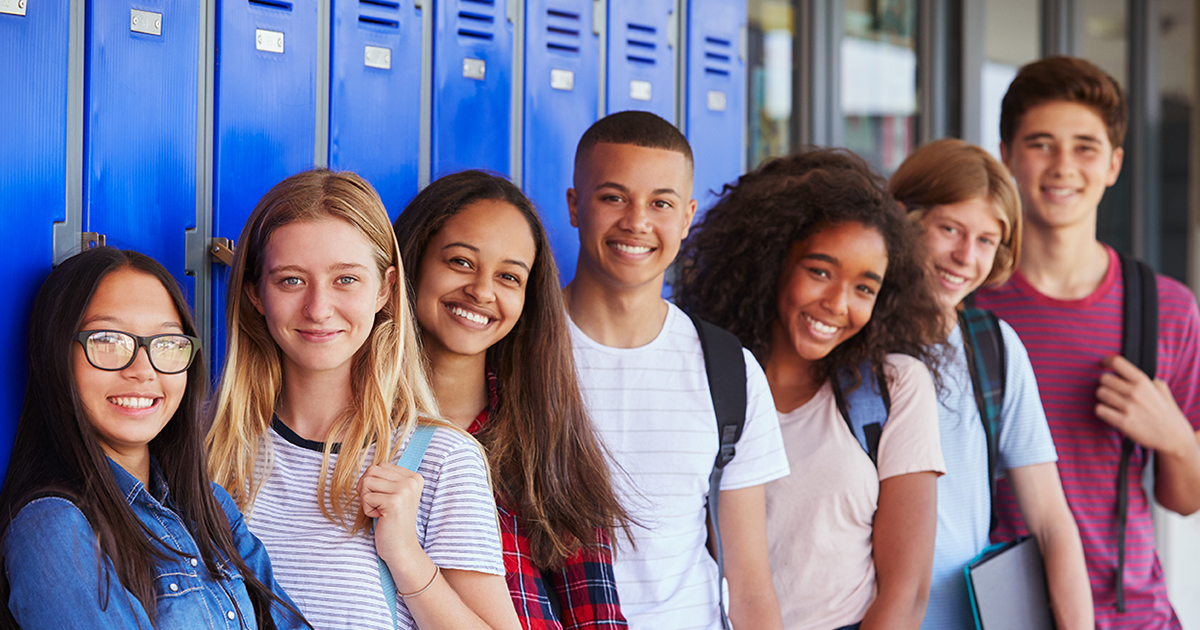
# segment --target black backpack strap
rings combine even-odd
[[[994,533],[998,525],[998,517],[995,507],[997,470],[999,465],[998,442],[999,419],[1002,409],[1006,386],[1006,360],[1005,347],[998,317],[990,311],[966,307],[959,314],[960,329],[964,342],[965,357],[971,378],[976,403],[985,432],[988,458],[988,474],[991,506],[990,533]]]
[[[724,600],[724,576],[723,551],[719,523],[719,502],[720,486],[724,467],[734,458],[736,444],[740,437],[746,421],[747,393],[746,365],[741,343],[736,336],[724,329],[703,320],[689,313],[698,334],[705,360],[705,368],[716,418],[720,445],[710,476],[707,509],[714,536],[714,553],[718,568],[718,593],[722,629],[730,630]]]
[[[1157,282],[1154,271],[1146,264],[1134,258],[1119,254],[1124,284],[1122,345],[1122,355],[1153,379],[1157,374],[1158,304]],[[1136,445],[1129,437],[1123,437],[1117,484],[1117,528],[1118,564],[1115,579],[1118,612],[1125,612],[1125,598],[1123,579],[1126,553],[1126,534],[1128,514],[1128,481],[1130,461]]]
[[[874,465],[878,467],[878,455],[883,427],[890,413],[891,398],[885,377],[881,368],[871,366],[870,362],[865,362],[859,367],[861,382],[858,388],[851,395],[869,392],[877,393],[882,407],[882,416],[868,417],[878,410],[865,410],[863,415],[856,416],[851,413],[852,406],[848,401],[845,391],[846,386],[852,382],[852,377],[843,371],[831,376],[830,382],[836,405],[851,434],[858,440]],[[871,388],[867,378],[874,379],[875,387]],[[868,402],[865,397],[861,397],[859,402]],[[859,438],[859,425],[861,425],[862,438]]]

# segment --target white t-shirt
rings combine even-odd
[[[268,550],[277,579],[316,630],[393,630],[392,617],[383,595],[373,535],[369,530],[353,536],[321,515],[316,492],[322,459],[321,444],[301,438],[277,420],[268,434],[274,453],[273,468],[260,490],[246,520],[252,532],[260,538]],[[503,576],[504,569],[493,495],[488,485],[486,465],[476,443],[451,429],[438,428],[434,433],[417,472],[426,480],[417,517],[418,540],[433,562],[444,569],[468,570]],[[402,599],[397,597],[398,628],[416,628]],[[330,480],[336,455],[331,456],[329,471]],[[367,465],[372,458],[373,445],[366,455]]]
[[[880,438],[877,468],[849,429],[839,411],[828,380],[805,404],[779,416],[792,474],[766,486],[768,547],[774,585],[780,602],[784,628],[791,630],[830,630],[861,621],[876,592],[872,537],[881,481],[899,475],[930,471],[942,474],[945,470],[938,436],[936,396],[932,379],[924,364],[906,355],[888,354],[884,373],[889,377],[890,411]]]
[[[636,349],[611,348],[594,342],[571,322],[570,327],[581,388],[592,418],[613,460],[613,481],[620,499],[641,527],[634,527],[635,550],[623,536],[616,536],[614,567],[623,613],[633,629],[719,629],[717,569],[705,546],[708,479],[720,444],[699,338],[690,318],[671,303],[663,328],[653,341]],[[789,473],[772,399],[763,371],[749,351],[744,351],[747,376],[747,419],[732,462],[725,468],[721,490],[734,490],[760,485]]]
[[[939,427],[948,473],[938,480],[938,522],[930,598],[922,626],[923,630],[971,628],[974,624],[963,568],[988,544],[991,512],[990,491],[987,476],[988,459],[986,439],[966,361],[961,328],[956,327],[949,336],[947,352],[940,371],[943,381],[943,391],[939,392]],[[1005,350],[1006,385],[998,425],[999,471],[1056,461],[1056,453],[1038,392],[1036,380],[1026,349],[1015,331],[1004,321],[999,323]]]

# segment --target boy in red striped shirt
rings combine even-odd
[[[1058,465],[1067,499],[1078,523],[1090,577],[1098,628],[1180,628],[1180,623],[1168,601],[1162,569],[1155,550],[1149,498],[1140,483],[1150,452],[1154,452],[1154,496],[1165,508],[1187,515],[1200,509],[1200,318],[1194,297],[1183,284],[1160,275],[1156,280],[1159,304],[1157,378],[1153,380],[1119,354],[1121,350],[1124,283],[1116,252],[1096,239],[1097,207],[1106,189],[1116,181],[1122,165],[1126,110],[1124,97],[1115,79],[1082,58],[1054,57],[1023,66],[1002,101],[1000,154],[1018,183],[1025,216],[1022,253],[1017,271],[1005,286],[980,291],[976,305],[993,311],[1012,325],[1027,345],[1059,457]],[[1123,436],[1138,445],[1130,461],[1124,571],[1118,571],[1117,479]],[[1010,488],[1002,482],[998,502],[1001,539],[1025,532]],[[1118,609],[1118,583],[1123,590],[1124,610]]]

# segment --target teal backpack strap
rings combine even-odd
[[[397,464],[401,467],[411,471],[416,472],[436,429],[433,425],[418,425],[414,431]],[[393,628],[398,628],[397,603],[397,592],[394,580],[383,559],[377,559],[379,572],[384,596],[391,614]]]
[[[998,517],[995,507],[996,481],[999,462],[998,445],[998,428],[1006,386],[1006,357],[1004,343],[998,317],[990,311],[968,307],[959,312],[959,323],[964,342],[967,366],[970,374],[976,403],[985,432],[988,457],[988,475],[991,505],[990,532],[994,532],[998,525]]]
[[[845,394],[855,380],[853,373],[846,371],[840,371],[831,378],[831,385],[837,406],[850,431],[863,448],[874,465],[878,466],[878,452],[883,428],[889,417],[891,400],[887,384],[881,369],[875,369],[869,361],[864,361],[859,367],[860,386]]]

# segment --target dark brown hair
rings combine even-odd
[[[685,136],[673,125],[653,113],[642,111],[624,111],[609,115],[597,121],[583,134],[577,146],[574,164],[577,171],[596,145],[600,143],[623,144],[655,149],[663,149],[683,154],[690,169],[694,163],[692,150]]]
[[[33,304],[28,338],[29,368],[27,387],[5,482],[0,495],[0,527],[5,532],[21,508],[38,496],[57,495],[67,498],[82,512],[96,534],[101,553],[111,561],[121,584],[138,599],[154,624],[156,607],[154,560],[166,560],[184,552],[172,548],[169,541],[156,538],[136,516],[117,486],[106,455],[80,401],[71,365],[72,347],[84,314],[102,280],[115,270],[129,268],[156,278],[165,287],[181,320],[184,334],[196,336],[196,329],[185,299],[175,280],[159,263],[140,253],[101,247],[72,256],[52,271],[41,287]],[[202,408],[209,382],[203,356],[198,354],[187,372],[187,385],[177,411],[149,444],[181,518],[193,537],[209,575],[219,576],[221,556],[228,557],[243,576],[261,630],[276,627],[270,612],[272,606],[281,605],[299,618],[299,613],[284,604],[246,567],[233,541],[229,520],[213,495],[204,464]],[[1,600],[7,603],[9,588],[6,570],[0,573]],[[16,623],[6,605],[0,618],[1,626],[16,628]]]
[[[1127,109],[1125,97],[1117,81],[1093,63],[1077,57],[1055,56],[1033,62],[1022,67],[1010,85],[1002,101],[1000,124],[1000,137],[1003,144],[1011,146],[1016,131],[1024,114],[1032,108],[1050,101],[1063,101],[1077,103],[1093,109],[1103,122],[1113,148],[1122,148],[1127,124]]]
[[[941,312],[928,277],[919,228],[906,219],[901,209],[886,191],[885,181],[859,157],[846,149],[809,149],[772,161],[725,187],[721,199],[692,230],[681,251],[678,280],[674,285],[674,298],[681,307],[733,332],[763,364],[769,359],[782,269],[793,243],[802,242],[823,229],[853,221],[880,232],[887,246],[888,266],[870,319],[860,332],[844,342],[816,364],[814,378],[821,382],[839,368],[855,368],[865,360],[881,366],[887,353],[902,352],[926,362],[937,380],[936,360],[929,347],[942,341]]]
[[[1020,254],[1022,217],[1019,193],[1006,167],[980,147],[952,138],[947,138],[924,145],[912,153],[894,173],[889,183],[890,192],[905,208],[911,219],[920,221],[929,210],[936,206],[957,204],[980,198],[991,204],[994,216],[1001,225],[1002,231],[990,273],[983,284],[1001,284],[1011,276]]]
[[[595,433],[580,394],[558,274],[545,231],[532,204],[516,186],[504,178],[479,171],[465,171],[440,178],[418,194],[395,221],[394,228],[407,269],[410,294],[415,296],[426,246],[451,217],[477,201],[494,200],[511,204],[526,218],[536,246],[536,256],[527,282],[524,310],[512,331],[488,350],[487,362],[496,372],[500,390],[499,405],[477,437],[486,450],[495,487],[503,499],[515,508],[528,536],[533,560],[540,569],[557,567],[582,544],[593,544],[597,527],[612,535],[617,528],[626,529],[629,521],[612,488],[606,457]]]

